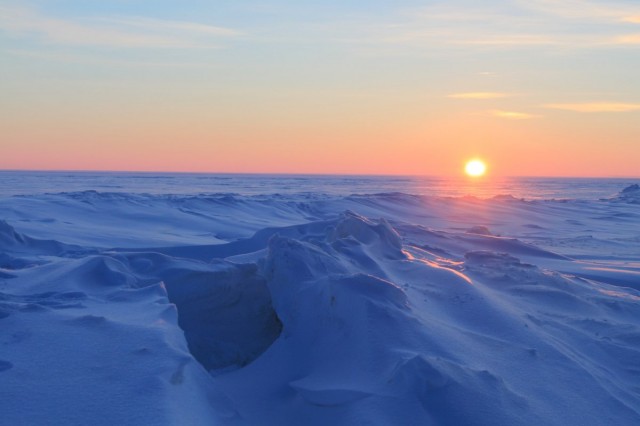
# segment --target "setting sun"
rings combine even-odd
[[[476,159],[467,162],[465,168],[465,173],[472,177],[478,177],[484,175],[486,171],[486,165],[483,161]]]

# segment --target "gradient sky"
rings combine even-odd
[[[467,1],[325,1],[318,5],[291,1],[82,1],[76,0],[0,1],[0,169],[40,169],[387,174],[457,175],[469,157],[484,157],[494,175],[640,176],[640,3],[636,1],[555,0]]]

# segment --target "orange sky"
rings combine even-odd
[[[563,176],[640,176],[640,85],[634,71],[640,68],[639,46],[632,35],[640,32],[640,25],[627,18],[640,10],[623,2],[606,3],[609,13],[602,13],[604,3],[584,0],[580,15],[539,0],[526,7],[518,2],[490,2],[481,10],[464,1],[418,8],[402,1],[393,6],[329,3],[323,6],[290,7],[277,1],[270,5],[272,13],[229,5],[214,11],[203,5],[182,12],[165,2],[133,5],[88,6],[76,1],[56,10],[44,2],[5,2],[0,8],[0,53],[3,65],[0,74],[0,169],[95,170],[453,175],[461,173],[464,162],[473,156],[485,159],[494,175]]]

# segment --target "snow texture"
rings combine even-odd
[[[487,199],[419,196],[397,193],[342,196],[315,194],[280,196],[126,194],[89,191],[2,197],[0,207],[0,425],[487,425],[638,425],[640,416],[640,186],[631,185],[609,200],[524,200],[506,196]]]

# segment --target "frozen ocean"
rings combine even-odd
[[[640,417],[640,179],[532,178],[469,179],[405,176],[214,175],[204,174],[0,171],[0,425],[639,425]]]

